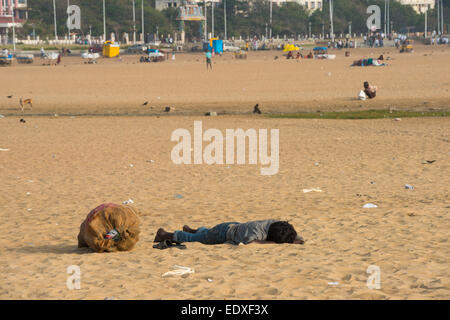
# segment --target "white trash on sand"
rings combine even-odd
[[[178,265],[174,265],[173,268],[176,270],[170,271],[169,271],[163,274],[162,277],[175,276],[181,276],[191,274],[195,272],[195,270],[188,267]]]
[[[361,90],[358,95],[358,99],[360,100],[364,100],[362,101],[366,100],[366,95],[364,91],[362,90]]]
[[[319,188],[311,188],[307,189],[303,189],[303,193],[316,192],[324,192]]]
[[[363,204],[363,208],[376,208],[379,207],[375,204],[371,203],[368,203],[364,205]]]
[[[131,199],[129,199],[127,200],[122,202],[122,204],[126,204],[125,205],[129,204],[133,204],[135,202]]]

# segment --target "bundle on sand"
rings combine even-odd
[[[80,232],[78,236],[78,247],[89,247],[97,252],[130,251],[138,241],[140,232],[139,225],[139,219],[137,210],[127,205],[119,205],[111,203],[107,203],[99,206],[92,210],[80,226]]]

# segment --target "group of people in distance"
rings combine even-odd
[[[300,59],[304,58],[311,59],[315,57],[313,55],[311,51],[308,55],[304,56],[299,52],[301,51],[298,51],[295,58],[294,57],[294,56],[292,51],[289,51],[287,55],[287,59]]]

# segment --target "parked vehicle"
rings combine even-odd
[[[223,51],[226,52],[235,52],[240,51],[240,48],[236,46],[232,43],[227,41],[223,41]]]
[[[20,64],[32,64],[34,60],[34,55],[32,54],[17,54],[16,57],[17,62]]]
[[[403,41],[401,46],[400,53],[406,52],[409,53],[414,51],[413,44],[413,40],[409,39],[407,39]]]
[[[141,62],[160,62],[165,61],[165,55],[162,53],[157,49],[148,49],[147,52],[148,55],[146,56],[141,56],[140,61]]]
[[[141,54],[147,50],[147,47],[141,44],[135,44],[137,45],[133,45],[129,47],[128,46],[127,52],[130,53],[136,53]]]
[[[0,55],[0,65],[3,66],[10,66],[12,65],[12,61],[13,57],[12,54],[6,54],[4,55]]]
[[[336,57],[336,55],[328,54],[328,48],[326,47],[316,47],[313,49],[314,53],[314,58],[317,59],[335,59]]]

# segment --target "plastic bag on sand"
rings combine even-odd
[[[176,270],[170,271],[169,271],[163,274],[162,277],[173,276],[181,276],[190,274],[195,272],[195,270],[190,268],[191,267],[187,267],[176,265],[175,265],[172,267]]]
[[[358,95],[358,99],[361,100],[366,100],[366,95],[364,91],[362,90],[361,90]]]
[[[97,252],[130,251],[139,240],[140,227],[139,229],[139,211],[129,206],[107,203],[99,206],[92,210],[80,226],[80,232],[78,236],[78,247],[89,247]]]
[[[319,188],[311,188],[309,189],[303,189],[303,193],[316,192],[321,192],[323,191]]]
[[[372,203],[368,203],[364,205],[363,204],[363,208],[377,208],[378,206]]]

